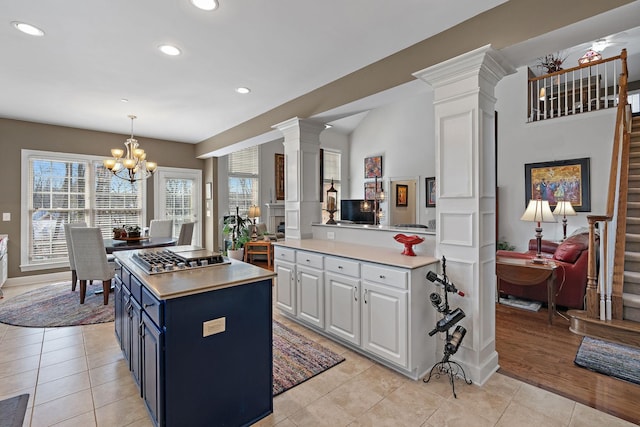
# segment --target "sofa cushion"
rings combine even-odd
[[[559,245],[554,254],[553,258],[557,260],[572,263],[576,261],[582,252],[588,248],[588,235],[584,234],[576,235],[569,238]]]

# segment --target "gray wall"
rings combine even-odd
[[[128,136],[108,133],[6,119],[0,119],[0,149],[2,154],[0,172],[0,182],[2,186],[0,201],[0,212],[11,212],[11,222],[0,221],[0,234],[9,234],[9,266],[8,277],[15,277],[55,272],[60,270],[45,270],[21,273],[19,266],[20,257],[21,193],[20,183],[21,175],[21,150],[25,149],[104,156],[109,157],[111,148],[122,147]],[[205,161],[195,158],[195,145],[141,137],[136,138],[148,154],[148,158],[156,161],[159,165],[204,170]],[[154,198],[153,179],[147,181],[147,217],[152,219]]]

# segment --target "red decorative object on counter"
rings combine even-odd
[[[413,250],[413,245],[415,245],[423,242],[425,239],[416,235],[409,236],[402,234],[398,234],[394,236],[394,239],[400,243],[404,244],[404,249],[401,254],[409,256],[417,256]]]

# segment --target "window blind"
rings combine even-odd
[[[254,146],[232,153],[228,155],[228,166],[229,172],[228,176],[229,194],[229,212],[235,213],[236,207],[239,207],[239,214],[245,217],[248,213],[249,207],[259,203],[259,146]]]
[[[131,183],[116,177],[107,169],[103,166],[102,162],[95,161],[93,164],[95,175],[95,204],[92,210],[92,226],[100,228],[104,238],[109,238],[113,236],[113,228],[117,226],[130,225],[142,225],[142,194],[140,182]]]

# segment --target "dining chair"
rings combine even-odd
[[[73,247],[71,241],[71,237],[69,229],[75,227],[87,227],[86,222],[76,222],[72,223],[64,223],[64,230],[69,260],[69,264],[72,275],[72,291],[75,291],[77,282],[77,277],[75,263],[74,258]]]
[[[189,223],[184,223],[181,225],[180,232],[178,239],[177,245],[191,245],[192,241],[193,232],[195,223],[193,221]]]
[[[91,227],[81,228],[70,228],[71,242],[72,242],[77,278],[80,283],[80,304],[84,304],[86,293],[87,281],[96,280],[101,280],[103,284],[103,299],[104,305],[107,305],[111,286],[111,282],[114,276],[115,272],[113,265],[108,262],[103,239],[100,229]]]
[[[150,221],[149,234],[150,237],[173,237],[173,219],[165,220],[154,219]]]

